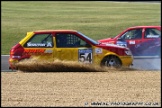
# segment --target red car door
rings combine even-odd
[[[161,37],[161,31],[155,28],[144,28],[144,30],[142,42],[141,45],[139,42],[138,47],[138,52],[140,52],[140,55],[143,56],[159,56],[160,52],[161,44],[161,40],[160,35]]]
[[[124,39],[127,43],[127,47],[129,47],[133,54],[133,55],[137,56],[135,55],[139,55],[138,48],[141,43],[142,43],[142,39],[143,35],[144,35],[143,30],[142,28],[135,28],[131,29],[127,31],[121,36],[123,40]]]

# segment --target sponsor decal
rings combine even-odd
[[[160,36],[158,35],[147,35],[147,38],[158,38]]]
[[[102,52],[102,48],[96,48],[95,51],[96,54],[101,54]]]
[[[27,47],[34,47],[32,46],[37,47],[45,47],[47,45],[43,43],[34,43],[28,42],[27,45]]]
[[[122,41],[117,41],[117,45],[127,47],[127,43]]]
[[[34,54],[35,55],[36,54],[41,55],[39,54],[44,54],[45,53],[45,49],[25,49],[23,54],[26,55],[30,54]]]
[[[46,49],[44,53],[53,53],[53,50]]]
[[[44,53],[45,49],[25,49],[24,53]]]
[[[79,59],[78,57],[79,61],[79,62],[88,63],[92,63],[92,49],[79,49],[78,51]]]
[[[135,41],[129,41],[129,44],[135,44]]]
[[[124,46],[122,46],[114,44],[106,44],[106,46],[111,46],[115,47],[124,48]]]
[[[47,42],[47,47],[52,47],[52,43],[51,42]]]

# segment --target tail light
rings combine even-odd
[[[13,59],[18,59],[18,61],[21,57],[23,52],[24,52],[24,48],[19,44],[16,44],[15,47],[14,45],[10,51],[10,58]]]

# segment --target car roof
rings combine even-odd
[[[158,26],[152,25],[150,26],[138,26],[128,27],[131,28],[158,28],[162,26]]]
[[[32,32],[39,33],[45,33],[58,32],[78,32],[75,30],[37,30]]]

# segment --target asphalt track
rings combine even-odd
[[[157,57],[134,57],[133,65],[132,68],[143,70],[161,70],[161,58]],[[8,61],[9,55],[1,55],[1,72],[12,72],[12,71],[8,69],[9,65]]]

